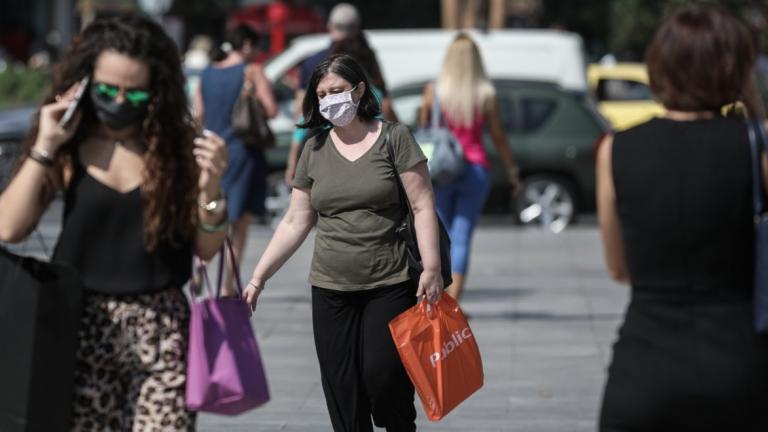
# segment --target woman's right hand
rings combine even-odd
[[[35,148],[46,151],[51,154],[55,154],[60,147],[72,137],[80,121],[81,113],[77,112],[72,120],[66,128],[60,126],[59,121],[66,110],[73,101],[79,82],[71,87],[64,95],[58,95],[56,101],[41,107],[38,133]]]
[[[247,285],[243,291],[242,296],[243,298],[250,307],[252,311],[255,311],[257,300],[264,288],[264,284],[262,281],[252,278]]]

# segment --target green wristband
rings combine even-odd
[[[222,222],[215,225],[208,224],[202,221],[199,221],[199,228],[203,231],[209,233],[216,233],[224,231],[228,228],[228,223],[226,219]]]

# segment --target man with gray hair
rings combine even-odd
[[[301,104],[310,77],[315,67],[329,56],[334,43],[349,38],[355,37],[361,30],[361,19],[357,8],[349,3],[338,3],[331,11],[328,18],[327,27],[331,41],[331,45],[304,60],[299,71],[299,86],[296,92],[296,119],[301,109]]]

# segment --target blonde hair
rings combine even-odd
[[[495,96],[495,88],[487,76],[478,47],[468,34],[463,32],[458,34],[449,47],[445,56],[442,70],[437,80],[435,88],[440,101],[441,108],[448,118],[465,126],[471,126],[478,112],[483,113]]]

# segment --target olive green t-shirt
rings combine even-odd
[[[395,172],[388,158],[388,147],[385,142],[388,131],[392,146],[393,158],[400,174],[426,159],[407,127],[402,125],[383,123],[380,135],[370,150],[355,161],[350,161],[340,154],[327,133],[311,138],[304,147],[296,168],[294,186],[309,191],[311,204],[318,215],[315,245],[309,280],[313,286],[344,291],[364,290],[396,284],[408,280],[408,267],[404,252],[405,245],[396,238],[395,229],[402,216]],[[323,143],[316,142],[321,137],[326,137]]]

